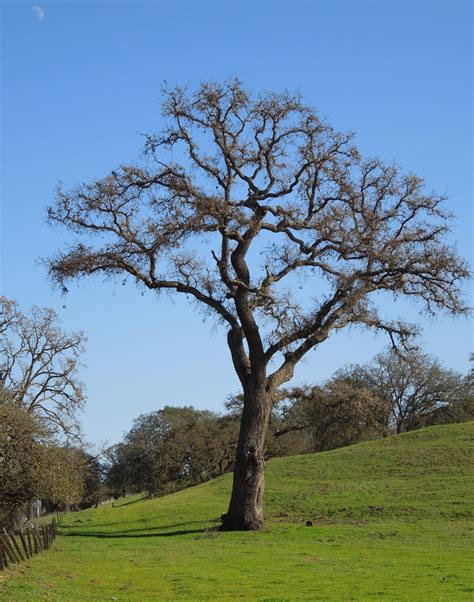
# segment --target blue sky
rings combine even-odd
[[[92,280],[79,283],[64,300],[50,285],[38,258],[49,256],[68,241],[68,234],[45,226],[45,208],[52,200],[58,179],[68,186],[105,174],[120,163],[136,159],[143,145],[139,133],[160,127],[159,95],[162,82],[196,84],[205,79],[219,80],[237,76],[253,90],[299,90],[336,129],[355,131],[362,152],[396,162],[425,178],[429,189],[449,194],[448,206],[458,217],[452,237],[462,255],[472,258],[472,6],[470,2],[299,2],[295,1],[175,2],[36,2],[45,12],[39,21],[30,2],[2,2],[2,113],[1,292],[27,307],[33,304],[56,307],[65,328],[85,331],[89,340],[82,377],[87,387],[89,401],[82,419],[88,440],[116,442],[137,415],[170,403],[220,410],[228,393],[239,391],[222,334],[183,301],[139,295],[134,288]],[[310,355],[296,373],[295,382],[321,380],[346,363],[367,361],[387,344],[383,337],[353,330],[334,337]],[[439,318],[419,321],[424,326],[423,347],[453,369],[467,370],[472,334],[468,319]],[[401,304],[387,309],[419,319],[414,307]]]

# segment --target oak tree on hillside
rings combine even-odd
[[[418,428],[425,423],[430,424],[430,419],[441,418],[444,414],[447,422],[450,414],[454,418],[462,408],[467,412],[469,405],[469,389],[467,379],[461,374],[446,368],[435,358],[415,350],[400,356],[393,349],[376,356],[373,362],[363,368],[368,385],[371,386],[377,398],[386,403],[390,410],[389,424],[399,433],[408,431]],[[456,417],[461,420],[461,414]]]
[[[233,417],[222,417],[209,411],[197,410],[190,406],[178,407],[166,406],[160,410],[141,415],[134,420],[131,430],[125,434],[123,441],[108,450],[108,463],[107,480],[115,493],[147,491],[150,497],[158,494],[162,495],[182,488],[200,483],[222,474],[234,463],[238,423]]]
[[[152,291],[170,291],[183,294],[219,319],[227,330],[227,340],[233,364],[243,389],[244,401],[230,504],[222,525],[224,529],[260,529],[263,523],[264,449],[265,434],[276,390],[292,378],[296,365],[310,350],[322,344],[332,332],[356,324],[384,331],[395,341],[406,341],[417,329],[379,314],[372,295],[379,291],[416,298],[427,313],[443,309],[455,315],[467,311],[460,295],[460,283],[469,276],[467,264],[444,241],[451,217],[442,209],[442,196],[425,192],[422,180],[376,158],[364,159],[352,142],[352,135],[336,132],[297,96],[289,93],[252,95],[237,81],[225,83],[203,83],[193,94],[180,87],[164,90],[163,113],[168,123],[163,131],[147,135],[143,163],[122,165],[105,177],[66,191],[60,186],[55,204],[49,208],[49,222],[61,224],[82,238],[50,260],[50,274],[62,287],[70,280],[94,274],[131,279]]]
[[[365,440],[384,436],[388,434],[387,421],[390,407],[385,398],[376,395],[374,387],[359,379],[356,370],[351,367],[335,373],[330,379],[320,386],[312,386],[308,385],[281,390],[282,399],[283,427],[273,435],[278,438],[293,432],[300,432],[307,441],[308,451],[319,452],[349,445]]]

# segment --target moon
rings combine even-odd
[[[41,7],[37,6],[33,6],[33,10],[38,20],[38,21],[42,21],[44,17],[44,11]]]

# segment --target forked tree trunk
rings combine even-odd
[[[270,400],[263,387],[249,387],[249,391],[244,391],[244,405],[239,436],[234,473],[232,494],[227,514],[223,517],[222,530],[258,530],[263,528],[264,463],[265,439],[271,408]]]

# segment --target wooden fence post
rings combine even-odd
[[[43,550],[40,539],[39,532],[37,525],[33,525],[32,529],[32,533],[34,538],[35,544],[35,553],[37,554]]]
[[[45,526],[42,526],[41,529],[42,538],[43,546],[45,550],[48,549],[47,531]]]
[[[26,560],[26,557],[24,557],[19,545],[13,532],[11,531],[10,530],[9,536],[13,546],[20,561]]]
[[[3,570],[8,566],[6,556],[4,550],[3,538],[2,538],[0,534],[0,570]]]
[[[3,566],[4,568],[8,568],[11,561],[9,559],[6,546],[2,535],[0,532],[0,553],[2,557],[3,562]]]
[[[34,553],[32,540],[31,535],[30,526],[28,526],[26,530],[27,534],[27,539],[30,556],[31,557],[32,557]]]
[[[34,548],[34,553],[37,554],[40,552],[36,536],[35,531],[33,526],[30,527],[31,531],[31,535],[33,540]]]
[[[4,545],[4,548],[9,561],[13,564],[19,561],[16,556],[15,552],[10,543],[7,536],[3,535],[2,536],[3,541]]]
[[[27,559],[30,557],[27,544],[22,529],[20,529],[19,534],[20,538],[23,548],[26,559]]]

